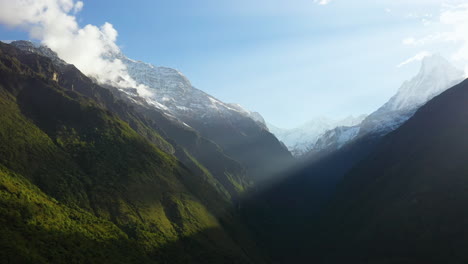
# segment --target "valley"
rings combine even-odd
[[[0,0],[0,74],[0,262],[16,264],[36,263],[261,264],[460,264],[468,262],[468,162],[468,62],[468,5],[439,0],[429,3],[352,3],[333,0],[283,3],[279,1],[247,3],[226,1],[221,5],[203,0],[198,3],[150,1],[133,3],[93,1],[85,14],[82,0]],[[108,21],[97,27],[93,24],[113,18],[125,34],[117,43],[118,31]]]

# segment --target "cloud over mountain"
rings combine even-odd
[[[13,28],[20,28],[27,31],[33,39],[38,40],[52,49],[65,61],[74,65],[86,74],[95,78],[101,83],[122,87],[131,87],[138,88],[141,93],[147,92],[145,87],[136,83],[128,74],[126,67],[119,59],[110,59],[109,54],[121,52],[116,43],[118,33],[111,23],[106,23],[100,27],[89,24],[81,27],[78,23],[75,15],[80,12],[84,5],[83,1],[65,0],[21,0],[17,1],[5,0],[0,0],[0,23]]]

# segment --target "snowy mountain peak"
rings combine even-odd
[[[152,94],[145,97],[156,107],[169,114],[187,122],[187,120],[197,120],[206,122],[215,118],[220,118],[226,120],[237,120],[240,118],[248,118],[254,121],[262,128],[266,129],[265,123],[260,114],[247,110],[238,104],[229,104],[217,99],[194,87],[186,76],[177,70],[170,68],[157,66],[147,63],[130,59],[121,53],[114,55],[115,58],[121,60],[126,67],[129,75],[138,82],[148,87]]]
[[[260,114],[249,111],[236,104],[227,104],[192,86],[189,79],[176,69],[165,67],[155,66],[151,64],[131,59],[120,52],[108,54],[107,60],[120,60],[125,67],[128,74],[137,84],[147,87],[149,92],[141,93],[135,89],[125,89],[124,92],[130,95],[138,95],[142,97],[151,105],[163,111],[166,115],[177,119],[183,123],[183,120],[193,119],[204,120],[203,122],[212,118],[220,118],[226,120],[248,118],[254,121],[264,129],[266,129],[265,123]],[[45,56],[50,58],[59,65],[66,65],[67,63],[59,58],[56,53],[43,44],[27,41],[13,41],[11,44],[23,50]]]
[[[404,82],[398,91],[389,101],[363,121],[363,126],[361,130],[361,134],[372,132],[383,133],[387,133],[395,129],[412,116],[417,109],[431,99],[451,87],[461,82],[464,78],[464,72],[456,68],[447,60],[439,55],[433,55],[423,59],[419,73],[409,81]]]
[[[185,93],[192,88],[192,84],[183,74],[176,70],[171,68],[163,67],[158,67],[148,63],[133,60],[126,57],[122,54],[118,54],[116,58],[122,61],[127,68],[128,73],[136,80],[140,83],[149,87],[153,89],[158,89],[175,92]]]
[[[464,73],[456,68],[447,60],[439,55],[433,55],[424,58],[421,63],[421,67],[419,73],[410,80],[404,82],[396,94],[385,104],[362,121],[361,125],[336,128],[327,132],[316,141],[313,151],[318,152],[323,151],[330,151],[341,148],[344,144],[351,141],[355,138],[367,135],[382,136],[394,130],[410,118],[416,111],[420,107],[437,95],[459,83],[464,79]]]
[[[403,84],[396,94],[383,106],[383,110],[388,111],[415,109],[442,92],[463,80],[464,76],[464,72],[456,68],[446,59],[439,55],[433,55],[424,58],[421,64],[421,68],[418,74],[410,80],[403,83]]]
[[[451,70],[455,70],[454,66],[445,58],[438,54],[434,54],[434,55],[427,56],[422,59],[420,73],[418,74],[427,74],[439,69],[443,69],[442,70],[446,69]]]

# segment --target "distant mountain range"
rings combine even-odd
[[[314,146],[316,142],[324,133],[337,127],[346,126],[354,126],[360,124],[367,115],[356,116],[349,116],[341,120],[337,120],[325,117],[320,117],[312,120],[296,128],[290,129],[279,128],[272,124],[267,124],[270,131],[277,136],[280,141],[284,143],[295,156],[299,156],[311,150]]]

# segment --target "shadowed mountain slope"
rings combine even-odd
[[[464,81],[435,98],[419,109],[411,119],[384,139],[375,152],[363,161],[348,174],[340,186],[338,193],[322,218],[321,230],[323,241],[317,242],[327,249],[322,251],[326,259],[352,259],[356,263],[368,262],[373,263],[428,263],[465,263],[468,259],[465,248],[468,246],[467,231],[468,214],[466,209],[468,181],[468,166],[464,159],[468,154],[468,141],[466,136],[468,131],[468,81]],[[342,252],[340,257],[333,256],[334,252]]]
[[[468,244],[467,232],[468,214],[467,210],[468,166],[464,158],[468,156],[468,81],[464,81],[436,97],[423,106],[403,125],[377,142],[365,141],[356,146],[347,146],[335,153],[331,160],[324,159],[317,164],[341,167],[339,154],[349,160],[350,155],[363,155],[355,152],[361,150],[366,152],[340,181],[337,189],[330,202],[317,206],[317,198],[320,204],[321,191],[326,192],[327,184],[313,177],[307,178],[299,173],[294,174],[265,191],[253,196],[245,205],[245,216],[253,230],[257,230],[257,235],[272,253],[274,259],[281,263],[367,263],[371,264],[390,263],[465,263],[468,259],[466,251]],[[313,172],[319,173],[320,166],[315,165]],[[282,230],[272,235],[271,230]],[[372,149],[364,149],[367,143]],[[318,183],[324,190],[313,185]]]

